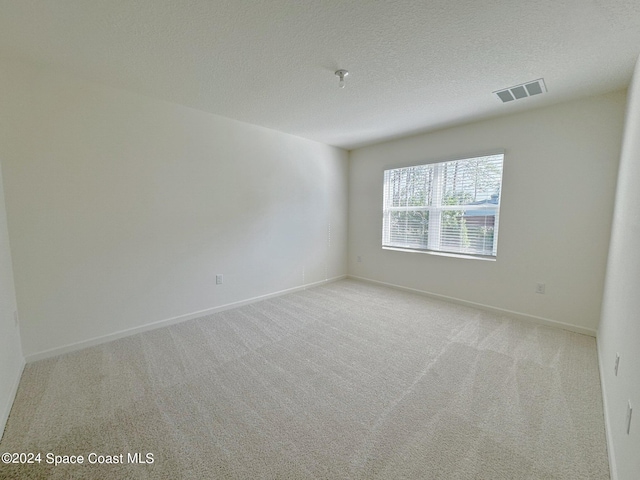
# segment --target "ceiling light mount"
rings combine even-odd
[[[345,87],[345,77],[349,75],[349,71],[342,69],[340,69],[335,72],[335,75],[339,77],[339,81],[338,85],[340,89]]]

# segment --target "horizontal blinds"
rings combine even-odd
[[[387,170],[384,173],[383,246],[441,251],[455,253],[496,256],[497,233],[503,161],[503,154],[440,163]]]
[[[385,171],[385,184],[387,188],[388,207],[426,206],[430,204],[430,199],[429,194],[432,190],[433,178],[433,169],[428,165],[410,167]]]
[[[389,226],[389,237],[388,246],[393,246],[411,248],[428,248],[428,231],[429,211],[395,211],[390,213]]]

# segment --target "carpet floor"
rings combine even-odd
[[[0,448],[0,452],[40,452],[41,463],[0,465],[0,478],[205,479],[609,479],[602,403],[595,338],[532,324],[406,292],[352,280],[343,280],[140,334],[26,366]],[[84,464],[54,464],[57,455],[59,461],[71,461],[70,455],[83,455]]]

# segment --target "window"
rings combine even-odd
[[[503,154],[492,155],[410,167],[384,170],[384,194],[382,247],[387,248],[440,252],[485,257],[496,257],[503,162]]]

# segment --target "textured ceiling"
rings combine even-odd
[[[486,117],[549,104],[581,96],[627,87],[635,60],[640,53],[640,1],[577,0],[529,1],[499,0],[470,1],[331,0],[136,0],[0,0],[0,53],[53,65],[82,77],[250,123],[349,149],[389,139]],[[549,93],[504,104],[491,92],[544,76]],[[334,70],[348,68],[347,87],[338,90]]]

